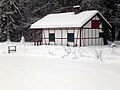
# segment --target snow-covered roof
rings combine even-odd
[[[109,22],[107,22],[107,20],[96,10],[92,10],[88,11],[84,11],[79,13],[80,14],[75,14],[74,12],[64,13],[50,14],[41,19],[36,22],[32,24],[30,28],[32,29],[39,28],[60,28],[75,27],[81,27],[95,15],[98,13],[99,13],[99,14],[110,26]]]
[[[77,8],[81,6],[79,5],[77,5],[72,8]]]

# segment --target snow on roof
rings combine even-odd
[[[81,27],[89,20],[96,14],[99,13],[97,10],[93,10],[89,11],[84,11],[78,14],[73,13],[75,12],[64,13],[50,14],[41,19],[36,22],[32,24],[30,28],[32,29],[39,28],[60,28],[75,27]],[[106,20],[104,17],[105,21],[106,21]]]
[[[77,5],[72,8],[77,8],[81,6],[79,5]]]

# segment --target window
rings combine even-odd
[[[68,33],[67,38],[68,42],[74,42],[74,33]]]
[[[103,32],[99,32],[99,37],[102,38],[103,38]]]
[[[55,34],[54,33],[50,33],[49,36],[49,40],[50,42],[54,42],[55,40]]]
[[[91,26],[91,27],[95,29],[98,28],[99,28],[99,20],[92,20],[91,23],[92,21]]]

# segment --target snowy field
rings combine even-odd
[[[99,46],[79,47],[56,46],[47,46],[43,45],[39,46],[35,46],[34,47],[32,43],[22,43],[24,44],[18,43],[10,43],[6,42],[4,43],[0,43],[0,90],[120,90],[120,47],[118,44],[116,48],[112,48],[108,45],[109,46]],[[8,55],[8,46],[13,46],[15,45],[17,46],[17,50],[16,52],[12,52]]]

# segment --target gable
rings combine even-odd
[[[94,28],[92,29],[98,28],[102,28],[102,23],[104,23],[108,29],[111,29],[112,27],[106,19],[102,16],[100,15],[102,14],[98,13],[96,14],[92,17],[90,18],[92,19],[90,19],[81,27],[86,28]],[[93,24],[93,25],[92,26],[92,24]]]
[[[100,23],[100,19],[96,16],[95,16],[89,20],[84,26],[83,28],[91,28],[96,29],[97,28],[101,28]]]

